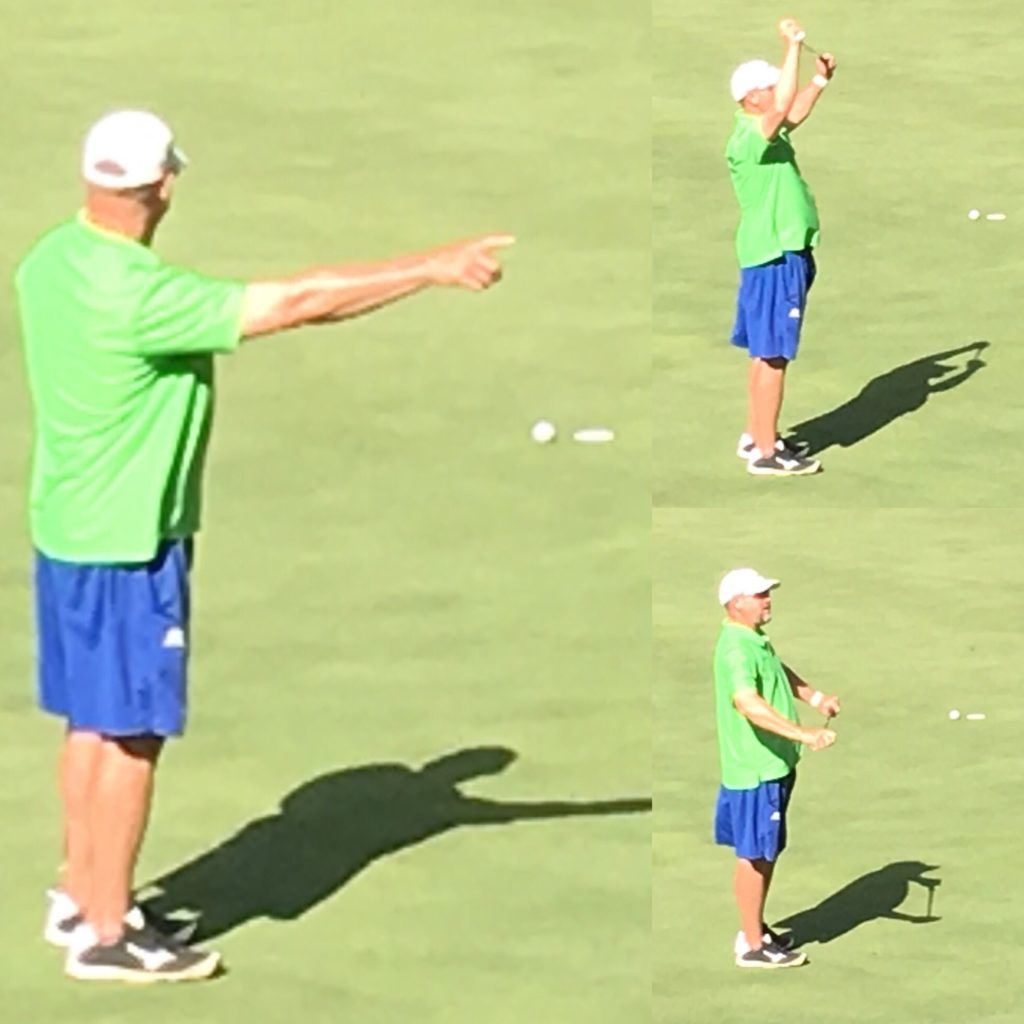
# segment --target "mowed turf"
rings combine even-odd
[[[368,1024],[543,1020],[616,1024],[648,1014],[650,909],[649,606],[649,17],[629,4],[331,4],[115,3],[87,10],[68,1],[11,15],[1,183],[6,199],[3,279],[37,233],[77,208],[77,144],[89,121],[113,105],[151,105],[170,119],[192,161],[158,246],[172,260],[247,279],[320,263],[373,259],[488,230],[517,233],[503,285],[489,294],[433,293],[352,324],[262,341],[219,363],[221,391],[197,567],[191,731],[167,751],[140,878],[169,876],[207,900],[230,973],[212,985],[143,993],[65,982],[59,955],[40,940],[42,897],[60,856],[53,774],[60,729],[33,709],[28,540],[24,524],[29,413],[9,289],[3,302],[0,387],[7,422],[0,454],[0,596],[5,849],[2,1004],[10,1021],[357,1021]],[[619,433],[614,446],[533,445],[529,425],[544,416],[563,428],[607,424]]]
[[[810,2],[789,11],[764,1],[715,3],[695,14],[684,5],[661,0],[654,5],[654,339],[655,502],[662,505],[718,507],[740,502],[772,510],[806,504],[841,506],[1000,506],[1019,501],[1020,483],[1005,469],[1024,418],[1016,395],[1024,364],[1018,293],[1024,268],[1017,166],[1023,132],[1004,93],[1004,69],[1020,63],[1019,8],[1008,0],[969,5],[950,2],[840,5]],[[813,47],[836,54],[838,70],[811,117],[793,136],[800,167],[816,198],[822,222],[817,281],[811,293],[800,353],[789,374],[781,428],[804,426],[826,468],[812,480],[750,479],[733,451],[744,424],[746,355],[729,344],[738,274],[732,241],[739,216],[723,155],[736,107],[728,93],[730,71],[741,61],[760,56],[777,63],[783,54],[775,23],[789,12],[801,18]],[[969,209],[1007,214],[1002,223],[967,219]],[[812,58],[804,56],[802,82],[813,72]],[[977,342],[989,342],[982,351],[955,351]]]
[[[1017,865],[1021,713],[1018,670],[1024,650],[1017,623],[1019,568],[1024,542],[1016,514],[1000,510],[859,510],[837,517],[812,510],[790,513],[785,529],[755,534],[746,510],[659,510],[655,520],[655,826],[654,849],[655,1022],[661,1023],[764,1021],[932,1024],[1011,1024],[1024,1010],[1020,987],[1007,973],[1007,959],[1024,938],[1018,910],[1023,893]],[[768,631],[781,657],[811,682],[843,699],[836,746],[802,757],[791,809],[789,849],[781,856],[767,911],[770,923],[786,918],[805,941],[811,964],[793,971],[740,971],[731,960],[737,921],[731,889],[732,854],[711,841],[711,822],[718,777],[710,662],[720,620],[715,588],[723,571],[748,563],[782,580]],[[985,721],[948,720],[950,708],[987,714]],[[820,724],[821,716],[801,705],[803,722]]]

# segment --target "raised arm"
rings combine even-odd
[[[803,31],[796,19],[783,19],[779,25],[779,31],[785,43],[785,53],[781,68],[780,78],[774,89],[774,108],[763,114],[760,121],[760,126],[763,136],[768,139],[774,138],[780,128],[787,120],[796,96],[800,54],[802,45]]]
[[[790,128],[794,128],[806,120],[834,74],[837,63],[833,55],[825,53],[816,59],[816,72],[810,83],[798,92],[790,109],[786,123]]]
[[[340,321],[371,311],[432,286],[449,285],[477,291],[485,289],[500,280],[502,270],[494,252],[514,242],[512,235],[488,235],[377,263],[315,268],[290,278],[252,282],[246,287],[243,304],[242,337],[252,338],[306,325]]]

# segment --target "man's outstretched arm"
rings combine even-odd
[[[790,108],[785,122],[790,128],[794,128],[807,119],[835,71],[836,63],[834,56],[826,53],[817,58],[815,75],[811,82],[798,92]]]
[[[311,324],[340,321],[371,311],[432,286],[447,285],[480,291],[500,280],[502,270],[494,252],[514,242],[511,235],[488,235],[377,263],[316,268],[290,278],[253,282],[246,287],[243,304],[242,337],[250,338]]]

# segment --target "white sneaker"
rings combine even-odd
[[[742,930],[738,932],[734,941],[734,954],[737,964],[745,954],[750,952],[751,948],[745,937],[745,933]],[[779,946],[782,949],[788,951],[790,947],[784,936],[780,942],[780,937],[776,935],[769,930],[764,933],[762,937],[762,941],[764,945],[770,944]]]
[[[752,436],[744,432],[739,438],[737,443],[736,456],[749,462],[761,456],[760,450],[756,448]],[[784,442],[781,438],[777,438],[775,449],[777,453],[784,453],[788,452],[800,456],[806,456],[810,446],[805,442],[793,440],[791,445]]]
[[[122,934],[114,943],[100,944],[93,928],[85,922],[75,930],[73,939],[67,949],[64,973],[81,981],[118,981],[136,984],[201,980],[212,977],[221,970],[220,956],[217,952],[194,949],[162,936],[148,925],[138,928],[127,922]],[[142,912],[135,907],[138,919],[142,920]]]
[[[84,916],[75,901],[61,888],[50,888],[46,894],[48,903],[43,932],[44,941],[59,948],[69,948],[75,939],[76,932],[85,926]],[[125,916],[125,922],[130,928],[139,929],[150,923],[160,935],[181,942],[188,942],[195,932],[198,924],[197,920],[183,921],[160,918],[145,912],[138,904],[132,904]]]
[[[59,948],[67,948],[71,945],[75,931],[85,923],[79,907],[67,893],[58,888],[51,888],[46,891],[47,907],[43,932],[44,941]]]

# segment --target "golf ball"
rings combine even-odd
[[[535,442],[543,444],[548,443],[554,440],[557,432],[555,427],[550,421],[544,420],[539,420],[531,427],[531,437]]]
[[[958,709],[951,709],[948,714],[949,720],[956,720],[960,718],[961,714]]]
[[[968,213],[968,218],[971,220],[975,220],[979,219],[981,215],[979,210],[975,209],[971,209]]]

